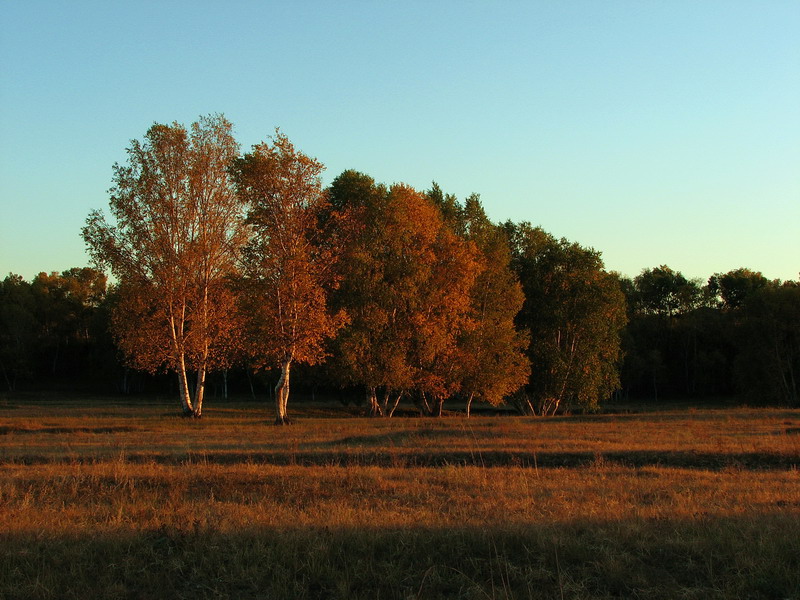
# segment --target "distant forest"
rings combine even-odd
[[[361,403],[368,414],[390,416],[402,405],[432,416],[457,403],[469,413],[475,403],[509,406],[523,414],[550,415],[565,411],[595,411],[608,401],[736,398],[752,405],[800,406],[800,283],[772,281],[747,267],[711,275],[707,281],[691,280],[665,265],[644,270],[633,279],[606,270],[598,251],[554,236],[526,222],[491,223],[477,195],[460,200],[434,184],[424,192],[402,184],[384,185],[355,170],[344,171],[326,189],[321,182],[322,163],[298,151],[280,131],[243,155],[232,135],[231,123],[214,114],[190,126],[153,124],[143,139],[130,142],[127,163],[114,165],[108,217],[101,211],[91,212],[82,233],[95,266],[40,274],[31,281],[10,273],[0,284],[0,382],[10,391],[51,389],[124,394],[173,394],[185,415],[201,416],[204,399],[250,396],[274,402],[276,423],[287,423],[290,384],[304,396]]]

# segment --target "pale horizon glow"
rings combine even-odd
[[[123,162],[130,139],[141,139],[152,122],[191,123],[201,115],[222,112],[232,121],[243,150],[269,137],[277,126],[302,150],[326,164],[326,184],[345,169],[358,169],[383,183],[404,182],[424,191],[434,181],[461,200],[477,192],[493,221],[524,221],[601,252],[607,268],[631,276],[663,263],[693,279],[746,266],[772,279],[800,280],[800,2],[792,1],[548,2],[254,2],[32,2],[0,3],[0,279],[12,271],[29,280],[37,274],[90,264],[79,231],[91,209],[107,209],[113,162]]]

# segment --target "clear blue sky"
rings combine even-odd
[[[0,0],[0,277],[12,271],[30,280],[36,273],[88,264],[79,231],[90,209],[106,207],[114,161],[124,161],[129,139],[142,137],[153,121],[190,123],[200,115],[221,111],[232,121],[244,150],[270,135],[278,125],[300,149],[327,164],[326,182],[351,167],[386,183],[402,181],[426,190],[433,180],[460,198],[477,191],[493,220],[528,220],[554,234],[601,250],[607,267],[632,276],[663,263],[693,278],[746,266],[773,278],[797,279],[800,268],[800,1],[523,1],[330,2],[72,1]]]

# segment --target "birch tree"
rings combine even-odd
[[[338,334],[334,342],[331,369],[339,383],[363,386],[371,416],[391,416],[404,393],[413,386],[413,369],[409,363],[410,335],[403,308],[405,300],[400,287],[392,287],[400,278],[399,272],[390,277],[392,257],[396,255],[396,246],[403,243],[397,216],[392,220],[393,206],[388,189],[365,174],[350,170],[336,176],[329,189],[331,215],[349,215],[345,221],[352,226],[348,244],[344,247],[340,263],[341,282],[332,299],[336,306],[347,311],[349,322]],[[382,391],[383,403],[378,399]],[[390,407],[390,395],[394,402]]]
[[[526,299],[518,320],[531,331],[529,354],[532,370],[529,388],[534,397],[533,409],[540,414],[553,414],[565,405],[577,405],[585,409],[593,409],[619,387],[620,334],[626,323],[626,304],[618,279],[605,271],[599,253],[563,239],[559,240],[547,233],[526,223],[518,225],[508,223],[504,226],[510,237],[513,256],[513,264],[519,275]]]
[[[152,125],[142,141],[132,140],[126,165],[115,164],[109,204],[111,219],[109,223],[101,211],[92,211],[82,232],[90,254],[98,265],[109,269],[119,282],[119,301],[112,316],[112,331],[128,365],[153,372],[163,368],[177,373],[183,414],[201,417],[207,371],[229,364],[236,341],[234,298],[229,281],[236,272],[238,253],[246,237],[243,202],[237,195],[227,170],[238,154],[231,123],[219,114],[201,118],[188,129],[178,123]],[[188,373],[197,373],[192,398]]]
[[[337,253],[336,228],[332,222],[325,227],[321,218],[327,206],[327,198],[321,183],[322,163],[296,150],[285,134],[277,132],[271,142],[255,145],[251,152],[236,161],[234,172],[239,195],[249,206],[248,221],[252,228],[252,237],[244,252],[244,276],[241,306],[247,321],[247,351],[257,368],[280,368],[280,377],[275,389],[276,426],[288,423],[287,406],[289,397],[291,369],[294,363],[316,364],[326,356],[325,343],[345,322],[344,312],[332,313],[328,305],[329,290],[336,285],[335,265]]]
[[[529,361],[525,353],[529,339],[527,330],[516,328],[515,319],[524,304],[524,295],[518,278],[511,268],[511,254],[506,234],[501,227],[490,222],[477,195],[473,195],[467,198],[460,213],[462,235],[475,244],[480,253],[480,272],[471,291],[470,319],[472,324],[463,334],[459,342],[459,357],[457,361],[462,393],[466,398],[466,416],[469,417],[473,400],[477,399],[496,406],[527,383],[531,371]]]
[[[456,365],[458,340],[468,321],[470,294],[478,270],[477,253],[473,244],[457,237],[446,224],[436,206],[423,194],[406,185],[396,184],[387,189],[364,174],[348,171],[338,177],[331,186],[332,205],[335,211],[350,211],[358,226],[344,254],[342,262],[343,282],[336,298],[338,305],[345,307],[352,320],[336,339],[336,370],[345,382],[364,386],[372,415],[391,415],[403,395],[414,391],[425,413],[440,412],[443,400],[460,389]]]

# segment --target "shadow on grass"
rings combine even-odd
[[[12,426],[2,426],[0,429],[0,435],[17,434],[66,434],[79,433],[98,434],[119,433],[142,432],[149,431],[140,427],[120,426],[94,427],[46,427],[32,428]]]
[[[370,447],[389,448],[396,444],[401,445],[424,439],[444,439],[453,437],[453,431],[446,429],[435,429],[428,427],[420,427],[410,430],[404,430],[388,431],[380,434],[348,436],[323,444],[328,447]]]
[[[110,460],[139,464],[151,463],[169,465],[180,465],[192,463],[230,465],[243,464],[318,466],[368,466],[409,468],[455,466],[543,468],[578,468],[592,466],[616,465],[633,468],[656,467],[713,470],[735,469],[756,471],[796,469],[800,463],[800,456],[761,452],[724,452],[666,451],[552,452],[445,450],[422,450],[402,447],[385,449],[371,447],[363,449],[358,448],[348,451],[293,451],[282,449],[277,452],[250,451],[216,451],[159,453],[155,452],[82,456],[78,455],[65,456],[23,455],[0,457],[0,464],[24,464],[28,465],[57,463],[90,464]]]
[[[33,533],[21,535],[0,534],[0,598],[387,598],[685,598],[797,598],[800,593],[800,524],[796,515],[776,513],[736,518],[714,518],[691,522],[678,520],[595,522],[578,518],[570,524],[535,524],[488,529],[420,527],[409,529],[255,528],[234,533],[221,532],[212,526],[187,523],[184,529],[175,528],[66,536]]]

